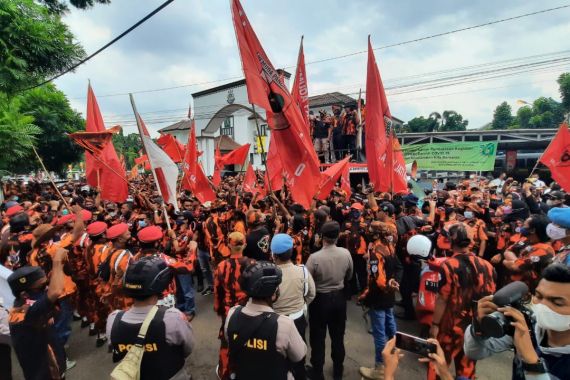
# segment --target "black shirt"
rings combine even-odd
[[[260,261],[268,261],[270,258],[269,252],[270,250],[270,233],[266,227],[262,226],[255,229],[248,233],[246,237],[246,242],[247,244],[243,252],[244,256]]]
[[[329,124],[319,120],[315,120],[314,124],[313,133],[313,138],[328,138],[329,128],[332,126]]]
[[[57,374],[50,372],[50,368],[59,369],[59,375],[63,374],[66,368],[65,361],[65,354],[63,346],[57,341],[52,317],[56,307],[47,297],[47,293],[43,292],[26,301],[16,300],[14,307],[10,312],[10,332],[13,346],[19,362],[27,380],[40,380],[57,378]],[[53,351],[55,357],[50,353],[49,347]]]

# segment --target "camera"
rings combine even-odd
[[[524,283],[520,281],[516,281],[507,285],[497,292],[493,297],[493,303],[500,307],[510,306],[520,311],[524,314],[528,314],[528,310],[524,306],[525,297],[529,291],[528,286]],[[500,338],[506,335],[513,336],[514,332],[514,327],[510,324],[513,320],[499,311],[496,311],[483,317],[479,323],[479,328],[483,336],[487,338],[491,337],[496,338]]]

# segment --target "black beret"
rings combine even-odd
[[[47,276],[41,267],[33,266],[25,266],[20,268],[15,271],[9,276],[7,280],[10,287],[15,297],[19,296],[20,292],[27,290],[33,284],[38,280]]]

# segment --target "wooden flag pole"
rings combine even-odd
[[[135,104],[133,95],[129,93],[130,100],[135,116],[136,122],[141,138],[142,148],[145,154],[148,158],[151,169],[157,190],[158,193],[161,198],[161,202],[164,215],[168,230],[171,230],[171,226],[169,218],[164,200],[160,186],[158,182],[154,167],[153,167],[151,159],[146,150],[146,147],[142,138],[142,131],[139,120],[139,115]]]
[[[35,147],[32,144],[32,149],[40,164],[43,169],[46,173],[49,179],[55,190],[65,205],[67,209],[71,212],[71,208],[59,190],[55,183],[51,174],[47,169],[44,164]]]

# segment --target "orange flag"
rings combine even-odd
[[[113,144],[109,142],[104,145],[97,156],[104,164],[98,161],[91,152],[86,152],[86,171],[87,183],[91,186],[99,186],[101,189],[101,199],[114,202],[124,202],[128,195],[128,188],[125,170],[121,164],[118,157]],[[102,117],[93,91],[89,83],[88,88],[86,131],[88,133],[97,133],[106,132]],[[110,129],[112,131],[115,127]]]
[[[312,196],[316,193],[320,180],[320,174],[318,160],[311,141],[306,129],[303,117],[299,108],[294,105],[291,95],[264,51],[241,5],[239,0],[231,0],[233,21],[246,82],[249,102],[258,105],[266,110],[268,123],[271,129],[277,153],[281,159],[283,171],[291,188],[291,193],[294,200],[306,208],[310,207]]]
[[[309,134],[309,108],[308,85],[305,66],[303,43],[303,35],[302,37],[299,52],[295,77],[293,84],[291,95],[295,103],[301,111],[306,128],[306,133]]]
[[[183,161],[184,156],[185,152],[185,148],[184,144],[180,143],[175,137],[169,134],[165,134],[160,136],[157,140],[157,144],[162,148],[175,163],[179,163]]]
[[[568,128],[568,124],[564,123],[559,129],[556,135],[540,158],[540,162],[541,162],[550,169],[552,177],[566,192],[570,191],[570,132]]]
[[[324,200],[327,198],[341,176],[344,171],[348,166],[350,158],[350,156],[328,167],[325,171],[321,173],[321,181],[319,194],[317,199]]]
[[[366,132],[365,144],[369,175],[370,181],[374,183],[375,191],[390,191],[390,175],[386,165],[387,158],[386,156],[387,140],[384,116],[391,117],[384,89],[374,54],[369,35],[368,40],[368,58],[367,71],[366,94],[367,99]]]
[[[198,157],[196,144],[195,125],[193,120],[183,164],[184,178],[182,185],[185,190],[192,191],[194,195],[200,202],[204,203],[208,201],[214,201],[216,196],[211,187],[206,176],[203,171],[202,167],[198,163],[197,159]]]

